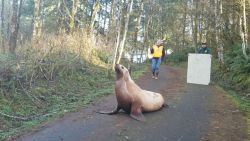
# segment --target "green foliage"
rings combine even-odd
[[[98,50],[97,52],[98,56],[100,59],[102,61],[106,63],[108,63],[110,58],[110,55],[105,52]]]
[[[247,119],[248,129],[247,134],[248,132],[248,136],[250,136],[250,99],[244,98],[246,97],[239,96],[236,92],[232,91],[229,91],[230,95],[239,106],[240,108],[244,110],[247,114]]]
[[[178,64],[180,63],[188,60],[188,54],[190,53],[194,53],[195,51],[195,49],[193,48],[183,48],[185,49],[180,49],[174,50],[173,54],[172,54],[167,57],[167,61],[174,64]]]
[[[232,97],[247,114],[248,129],[248,133],[250,136],[250,83],[250,62],[245,59],[242,53],[242,50],[239,44],[234,46],[228,47],[224,55],[224,64],[220,64],[217,60],[213,60],[212,65],[212,80],[216,82],[221,86],[228,90]]]
[[[131,64],[131,75],[132,79],[137,79],[141,77],[142,75],[146,73],[148,69],[148,65],[145,63],[141,64]]]
[[[236,90],[245,92],[246,93],[250,91],[250,62],[247,61],[244,57],[242,53],[242,49],[240,47],[236,46],[235,46],[226,51],[224,59],[225,60],[225,64],[222,66],[220,66],[220,64],[215,65],[215,69],[214,71],[218,74],[214,74],[220,77],[216,79],[220,80],[220,84],[221,84],[228,88],[232,88]]]

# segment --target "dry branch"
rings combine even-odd
[[[56,113],[57,112],[54,112],[42,115],[35,116],[25,117],[14,116],[6,114],[0,111],[0,115],[4,117],[13,119],[17,120],[26,121],[40,118],[50,116]]]

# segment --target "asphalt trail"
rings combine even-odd
[[[205,136],[208,131],[209,117],[208,107],[210,106],[212,98],[211,87],[202,85],[188,84],[186,82],[186,74],[185,70],[162,65],[159,80],[153,80],[149,73],[137,81],[137,82],[141,88],[148,90],[162,93],[170,107],[151,113],[145,113],[146,122],[135,121],[126,114],[122,112],[116,115],[104,115],[94,112],[97,110],[105,110],[114,108],[116,105],[116,100],[114,94],[101,99],[76,113],[70,113],[51,124],[48,124],[44,126],[18,138],[16,141],[129,141],[201,141],[203,136]]]

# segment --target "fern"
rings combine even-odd
[[[225,77],[223,82],[224,86],[238,90],[245,91],[249,91],[250,89],[250,64],[244,57],[242,53],[242,49],[238,46],[237,45],[233,47],[229,47],[229,48],[225,53],[224,59],[225,63],[225,70],[227,71],[217,70],[218,71],[224,75],[221,76]]]

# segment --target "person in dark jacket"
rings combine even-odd
[[[153,57],[151,61],[152,65],[151,64],[152,70],[152,78],[154,79],[158,79],[159,71],[161,62],[165,55],[165,50],[163,46],[164,42],[164,40],[158,40],[157,42],[150,50]]]
[[[209,48],[208,48],[206,43],[202,43],[200,49],[199,47],[198,53],[203,54],[209,54],[210,52]]]

